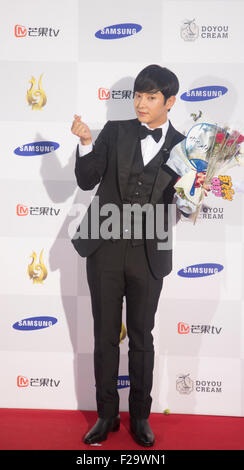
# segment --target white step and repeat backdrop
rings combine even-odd
[[[244,1],[126,0],[121,1],[44,0],[40,2],[29,0],[1,0],[0,37],[0,126],[1,138],[0,179],[1,218],[0,231],[0,300],[1,304],[0,325],[0,408],[96,409],[93,367],[93,326],[84,259],[79,257],[70,242],[69,227],[74,228],[81,218],[77,205],[87,207],[95,191],[82,192],[77,186],[74,175],[75,150],[78,139],[69,132],[74,114],[79,113],[90,127],[95,137],[108,119],[134,118],[132,89],[135,76],[146,65],[157,63],[172,69],[179,77],[180,90],[170,118],[175,127],[185,133],[193,123],[191,113],[211,116],[216,121],[243,124],[244,95],[243,90],[244,67],[242,53]],[[196,225],[180,219],[175,230],[174,270],[166,279],[159,304],[154,331],[155,345],[155,361],[152,411],[161,413],[168,408],[174,413],[183,413],[243,416],[244,356],[243,323],[244,305],[243,282],[243,246],[244,168],[231,170],[228,184],[221,188],[218,181],[213,185]],[[118,382],[122,411],[128,410],[128,342],[123,310],[124,327],[121,343],[121,358]]]

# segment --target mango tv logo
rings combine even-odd
[[[224,269],[223,265],[219,264],[211,263],[206,263],[202,264],[199,264],[193,265],[180,269],[177,274],[182,277],[192,278],[210,276],[210,275],[214,275]]]
[[[185,101],[202,101],[214,99],[218,98],[222,96],[227,93],[228,89],[226,87],[222,86],[202,86],[204,87],[200,87],[189,90],[184,93],[180,96],[181,99]]]
[[[134,35],[140,31],[141,31],[142,27],[141,25],[132,23],[124,23],[122,24],[117,24],[109,26],[107,26],[99,30],[95,33],[95,37],[99,39],[103,39],[107,40],[118,39]]]

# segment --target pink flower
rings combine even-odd
[[[232,145],[233,141],[236,141],[237,144],[239,144],[243,142],[244,140],[244,136],[242,135],[237,131],[233,131],[231,134],[231,141],[229,144],[227,141],[227,145]]]
[[[219,134],[216,134],[216,143],[222,143],[223,139],[224,141],[225,135],[221,133],[217,133]]]
[[[244,136],[240,134],[238,138],[237,143],[239,144],[243,142],[244,142]]]

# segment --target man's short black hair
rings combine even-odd
[[[149,65],[142,70],[138,75],[135,80],[134,87],[134,92],[151,93],[160,91],[165,97],[165,103],[170,96],[174,96],[178,93],[179,87],[179,82],[177,76],[173,72],[166,68],[158,65]]]

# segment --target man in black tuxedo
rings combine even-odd
[[[87,275],[91,296],[95,340],[94,363],[98,420],[84,438],[84,442],[89,444],[105,440],[109,432],[118,430],[120,425],[117,383],[119,363],[119,351],[123,298],[126,298],[126,323],[129,342],[129,369],[130,383],[129,406],[131,433],[137,443],[143,446],[152,446],[156,440],[148,422],[152,400],[151,395],[154,360],[154,351],[152,331],[159,298],[165,276],[169,274],[172,268],[172,248],[169,243],[171,230],[168,207],[172,203],[175,192],[174,185],[180,175],[166,163],[172,148],[185,138],[172,125],[168,119],[168,112],[174,104],[179,87],[178,79],[174,73],[157,65],[151,65],[142,70],[136,78],[134,88],[134,105],[137,119],[122,121],[108,121],[93,146],[91,132],[87,125],[76,114],[71,131],[80,138],[76,156],[75,173],[79,187],[84,190],[90,190],[99,184],[96,194],[72,241],[75,248],[80,255],[87,258]],[[140,236],[135,236],[134,230],[138,220],[138,213],[133,212],[130,224],[122,212],[125,207],[159,207],[165,230],[164,237],[159,238],[157,233],[147,238],[145,212],[142,216],[142,231]],[[113,205],[118,208],[119,217],[109,236],[105,236],[99,232],[95,238],[92,234],[94,228],[93,213],[98,213],[97,228],[101,228],[108,219],[106,209]],[[180,209],[187,212],[182,205],[183,201],[179,201]],[[155,218],[150,220],[150,224],[155,224]]]

